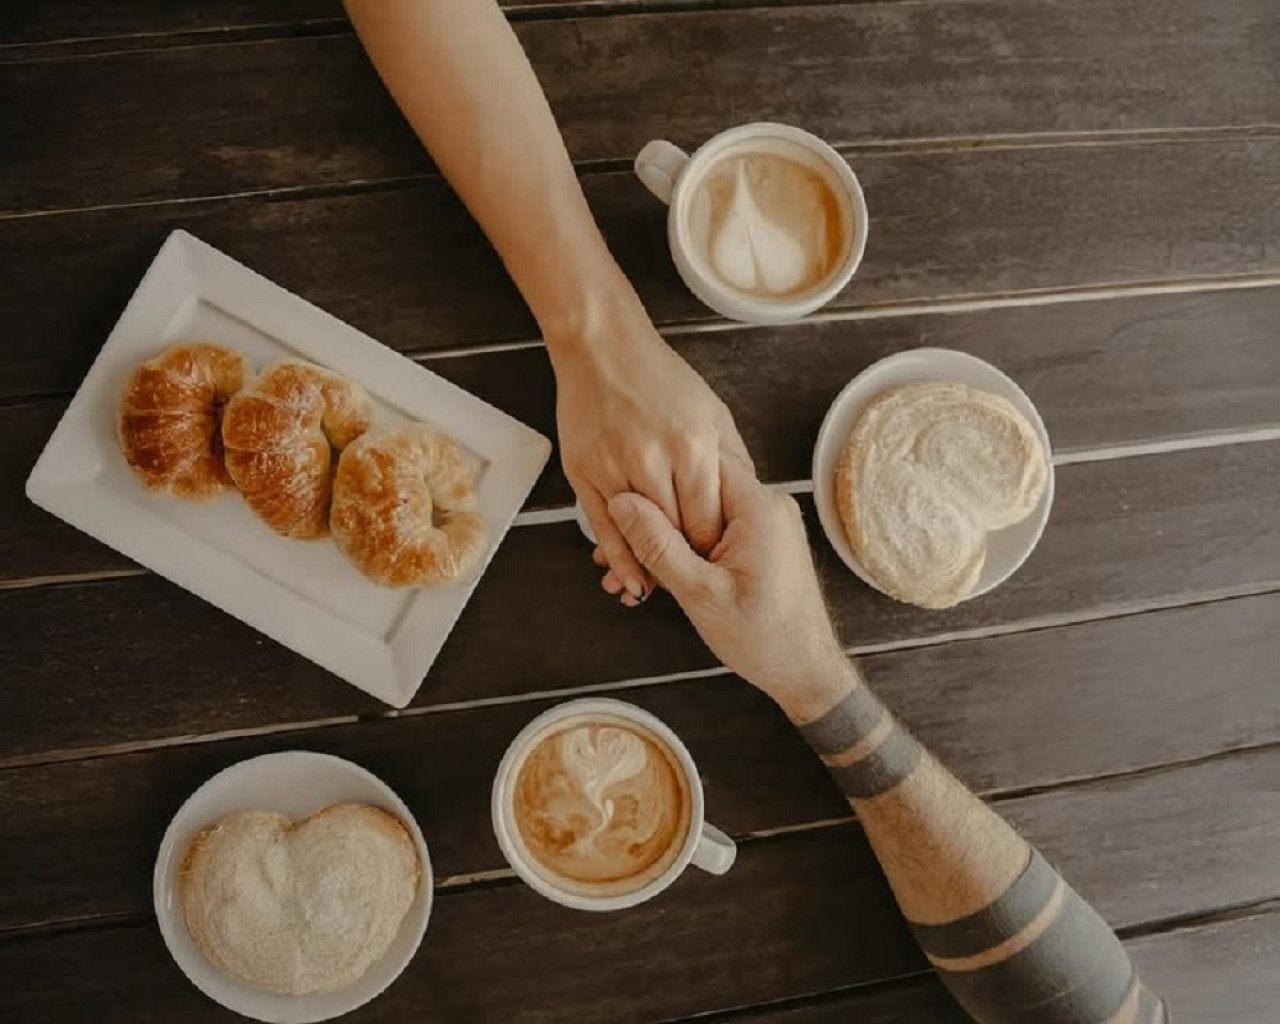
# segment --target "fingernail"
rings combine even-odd
[[[624,593],[620,600],[624,607],[631,608],[638,607],[642,602],[641,600],[634,597],[629,593]]]
[[[632,597],[638,601],[642,601],[646,599],[647,595],[647,589],[643,582],[632,579],[627,582],[626,586],[627,590]]]

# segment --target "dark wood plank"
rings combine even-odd
[[[58,54],[68,49],[75,53],[188,44],[194,35],[211,34],[223,37],[251,32],[261,36],[281,37],[318,30],[348,31],[345,13],[339,0],[204,0],[198,3],[177,4],[169,0],[136,0],[127,4],[105,4],[91,0],[47,0],[37,5],[11,5],[0,10],[0,57],[47,57],[56,46]],[[552,17],[570,14],[610,14],[652,10],[666,7],[701,8],[749,6],[752,0],[500,0],[500,6],[514,17]],[[812,0],[774,0],[771,6],[808,5]],[[870,0],[843,0],[852,4]]]
[[[823,542],[817,549],[828,594],[850,645],[917,642],[972,629],[1013,629],[1070,618],[1099,617],[1153,605],[1177,604],[1280,587],[1280,523],[1272,513],[1280,480],[1280,443],[1269,442],[1061,467],[1053,518],[1039,547],[1020,573],[994,593],[945,612],[923,612],[876,595],[853,577]],[[304,720],[377,710],[376,704],[304,660],[164,580],[147,576],[88,585],[18,590],[0,594],[0,617],[14,640],[0,650],[0,677],[24,680],[0,693],[0,757]],[[506,539],[415,702],[419,706],[550,691],[711,667],[714,661],[672,601],[661,595],[636,612],[623,609],[600,592],[586,542],[573,523],[515,528]]]
[[[1011,149],[857,156],[874,220],[865,264],[833,309],[1217,275],[1270,273],[1280,269],[1273,241],[1280,233],[1280,138],[1047,149]],[[0,221],[0,258],[11,271],[0,282],[0,312],[10,325],[0,398],[70,392],[78,384],[168,230],[183,226],[267,276],[401,351],[412,353],[537,335],[531,318],[480,231],[442,183],[430,180],[401,191],[316,200],[207,202]],[[617,255],[659,324],[710,318],[678,280],[667,251],[662,209],[628,173],[588,175],[586,192]]]
[[[196,3],[175,3],[170,0],[132,0],[128,3],[100,3],[95,0],[47,0],[38,4],[9,4],[0,9],[0,43],[6,46],[114,39],[119,43],[138,36],[160,36],[271,27],[299,27],[321,21],[343,20],[344,14],[340,0],[202,0]]]
[[[1275,122],[1280,104],[1270,76],[1280,33],[1280,14],[1268,0],[1168,0],[1157,8],[1089,0],[1068,5],[1017,0],[968,1],[707,12],[536,22],[516,26],[577,160],[629,159],[649,139],[665,135],[686,146],[746,119],[800,123],[835,143],[1016,133],[1248,126]],[[427,171],[428,161],[382,88],[355,38],[347,34],[129,52],[84,60],[0,64],[0,93],[12,98],[0,113],[9,166],[0,211],[45,210],[402,177]],[[1188,86],[1187,67],[1197,68],[1195,88]]]
[[[993,361],[1019,380],[1038,405],[1059,453],[1154,442],[1280,424],[1280,348],[1274,344],[1274,325],[1280,318],[1280,288],[1215,292],[851,322],[805,323],[782,329],[749,329],[675,336],[673,344],[729,404],[765,480],[802,480],[809,475],[813,440],[828,405],[851,377],[882,356],[924,344],[945,344]],[[0,409],[0,545],[0,582],[128,569],[130,561],[35,508],[22,496],[22,485],[63,409],[61,401]],[[544,350],[534,349],[430,361],[430,368],[554,438],[554,383]],[[570,504],[574,497],[554,457],[526,507],[541,508]]]
[[[1160,991],[1168,993],[1177,1021],[1212,1021],[1216,1024],[1271,1024],[1280,1001],[1280,913],[1272,912],[1134,940],[1128,944],[1138,969]]]
[[[1145,981],[1168,1001],[1176,1021],[1209,1022],[1216,1024],[1273,1024],[1280,995],[1280,976],[1275,968],[1280,961],[1280,914],[1273,911],[1129,940],[1126,945]],[[971,1019],[958,1008],[936,980],[926,977],[868,993],[854,992],[791,1008],[767,1010],[739,1018],[750,1024],[878,1024],[967,1024]]]
[[[1230,748],[1280,742],[1280,713],[1267,667],[1280,658],[1280,594],[1084,625],[876,656],[863,664],[875,687],[929,748],[980,793],[1017,790],[1212,756]],[[489,786],[505,746],[526,722],[552,702],[538,701],[163,749],[0,772],[0,806],[6,807],[6,828],[0,840],[0,876],[10,880],[0,896],[0,929],[144,910],[154,849],[175,809],[204,779],[237,760],[280,749],[315,749],[355,760],[388,781],[414,809],[431,838],[433,863],[442,879],[504,867],[487,823]],[[738,837],[842,817],[848,808],[817,760],[767,699],[738,679],[725,677],[621,691],[620,697],[649,709],[671,725],[689,746],[703,773],[710,815]],[[1104,814],[1122,820],[1139,792],[1150,800],[1147,842],[1162,828],[1188,879],[1149,878],[1115,905],[1128,921],[1160,916],[1176,883],[1189,906],[1256,898],[1252,873],[1232,880],[1259,793],[1245,785],[1216,803],[1211,831],[1196,804],[1174,790],[1166,807],[1154,794],[1171,792],[1164,783],[1139,781],[1055,796],[1049,820],[1041,796],[1007,802],[1011,815],[1064,858],[1081,861],[1080,880],[1102,889],[1110,875],[1141,875],[1140,850],[1111,835],[1111,858],[1090,869],[1085,849],[1097,837],[1078,823]],[[1079,820],[1058,816],[1061,807],[1075,808]]]
[[[519,883],[441,892],[425,945],[414,965],[385,998],[366,1010],[364,1019],[559,1021],[660,1021],[829,990],[918,971],[923,967],[861,834],[852,824],[744,844],[736,867],[722,879],[689,874],[659,900],[625,913],[599,916],[572,912],[544,900]],[[1266,898],[1280,890],[1280,866],[1268,855],[1280,835],[1280,823],[1259,798],[1280,769],[1280,751],[1271,750],[1139,779],[1097,784],[1069,794],[1101,798],[1086,807],[1049,792],[1022,802],[1038,804],[1038,814],[1021,814],[1029,834],[1069,877],[1079,878],[1092,861],[1110,859],[1114,848],[1134,852],[1111,875],[1079,883],[1082,893],[1118,926],[1135,923],[1126,916],[1134,886],[1150,886],[1160,896],[1143,901],[1163,917],[1182,913],[1217,883],[1232,896],[1247,889]],[[202,1000],[165,959],[150,925],[15,941],[5,951],[17,985],[0,988],[0,1009],[22,1020],[41,1020],[55,1003],[64,1014],[94,1005],[96,1019],[120,1019],[144,991],[150,1007],[175,1019],[198,1019]],[[1168,840],[1172,831],[1189,826],[1200,833],[1223,829],[1223,849],[1210,877],[1191,894],[1180,883],[1206,865]],[[1094,835],[1094,843],[1058,843],[1055,836],[1071,830]],[[149,984],[137,986],[145,969]]]

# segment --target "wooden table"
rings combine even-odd
[[[399,982],[352,1021],[649,1023],[690,1019],[776,1024],[958,1020],[907,934],[858,827],[819,764],[768,702],[718,668],[668,600],[629,613],[602,597],[558,467],[544,478],[412,707],[398,715],[183,591],[32,508],[21,494],[25,476],[161,239],[178,225],[551,435],[553,380],[529,316],[493,254],[400,120],[332,0],[50,1],[5,7],[0,72],[3,158],[0,399],[0,1021],[203,1021],[229,1018],[188,984],[167,956],[151,914],[150,870],[164,825],[189,792],[217,769],[263,751],[302,747],[349,756],[382,776],[409,801],[427,833],[440,878],[437,905],[422,951]],[[510,0],[510,15],[548,90],[604,231],[670,341],[727,399],[767,479],[805,482],[816,426],[842,384],[879,356],[926,343],[965,349],[1003,366],[1039,403],[1058,451],[1058,494],[1051,524],[1032,560],[1000,591],[947,612],[927,613],[882,600],[848,574],[815,530],[816,552],[845,637],[886,699],[953,769],[1021,827],[1120,931],[1145,975],[1186,1022],[1275,1024],[1280,991],[1280,6],[1273,0],[914,0],[797,6],[690,0]],[[577,914],[544,901],[505,872],[486,814],[490,779],[502,749],[524,722],[562,696],[607,691],[654,710],[686,739],[705,773],[710,815],[741,841],[740,864],[724,879],[689,876],[645,908],[611,915]],[[629,173],[628,160],[650,136],[691,144],[737,122],[769,118],[800,124],[839,144],[863,180],[872,215],[869,251],[854,284],[820,320],[777,329],[730,327],[713,319],[679,283],[664,247],[663,212]]]

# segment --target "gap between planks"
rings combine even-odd
[[[465,701],[446,702],[426,706],[289,722],[208,733],[198,733],[0,758],[0,771],[17,770],[231,740],[314,731],[344,725],[393,721],[398,719],[581,697],[733,675],[723,664],[700,669]],[[846,647],[845,652],[850,659],[1074,626],[1095,622],[1197,607],[1242,598],[1266,596],[1277,589],[1268,585],[1203,592],[1188,600],[1126,602],[1074,613],[1049,615],[991,626],[949,631],[896,641]],[[1231,747],[1222,753],[1236,753],[1249,747]],[[1093,776],[1081,776],[1067,781],[1086,781]],[[1034,788],[1023,788],[1018,795],[1033,793]]]

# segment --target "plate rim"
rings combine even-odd
[[[186,797],[170,819],[157,849],[152,876],[153,911],[166,951],[187,980],[206,997],[233,1013],[270,1024],[315,1024],[347,1014],[377,998],[402,975],[419,952],[434,906],[434,871],[425,837],[411,809],[391,786],[363,766],[333,754],[301,748],[292,748],[255,755],[233,762],[211,775]],[[421,872],[419,888],[423,901],[423,909],[403,961],[384,983],[365,998],[334,1013],[311,1015],[304,1013],[279,1016],[263,1016],[229,1004],[208,988],[188,968],[188,964],[176,949],[172,929],[186,927],[179,908],[166,910],[171,882],[180,864],[176,849],[178,824],[186,812],[226,776],[280,758],[319,760],[338,766],[367,782],[394,808],[397,816],[408,829],[420,859]],[[261,992],[245,985],[209,961],[192,939],[195,952],[212,971],[219,972],[228,982],[249,995],[305,1001],[309,996],[288,997],[278,993]],[[339,995],[343,989],[321,995],[328,997]]]
[[[414,362],[180,228],[167,235],[50,436],[26,480],[25,494],[34,504],[390,706],[403,709],[413,699],[551,455],[550,439],[443,377]],[[480,502],[488,513],[491,542],[472,579],[452,586],[457,598],[439,608],[411,597],[395,627],[381,637],[304,598],[244,560],[194,536],[100,483],[100,464],[87,465],[75,437],[80,430],[97,430],[90,412],[91,400],[106,387],[115,348],[140,335],[154,334],[157,348],[166,342],[154,323],[158,314],[176,317],[185,303],[204,299],[299,355],[327,366],[337,362],[347,374],[387,405],[416,418],[428,418],[487,462],[480,484]],[[423,394],[443,413],[422,417]]]
[[[1025,406],[1017,410],[1027,417],[1044,447],[1047,469],[1045,489],[1032,514],[1038,520],[1025,549],[1006,570],[978,586],[959,603],[964,603],[989,593],[1002,585],[1018,571],[1038,546],[1051,515],[1056,492],[1056,476],[1051,439],[1038,408],[1023,388],[1007,373],[989,361],[965,351],[932,345],[923,345],[891,353],[863,368],[843,386],[825,413],[815,441],[810,467],[815,506],[820,524],[828,543],[848,569],[872,589],[900,603],[910,604],[883,590],[859,562],[848,541],[835,506],[834,479],[821,468],[831,447],[841,440],[833,437],[836,424],[848,411],[847,407],[853,396],[866,379],[898,362],[914,358],[932,358],[959,359],[1000,380],[1021,398]]]

